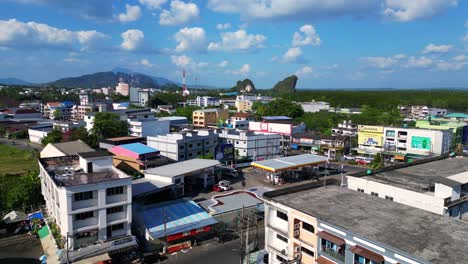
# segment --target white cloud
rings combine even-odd
[[[467,64],[467,62],[463,61],[439,61],[436,65],[438,70],[445,71],[458,71],[464,68]]]
[[[353,81],[358,81],[362,80],[367,77],[367,76],[368,75],[363,72],[360,71],[352,73],[348,75],[347,74],[347,78]]]
[[[138,20],[141,16],[141,11],[140,7],[136,5],[134,6],[127,4],[126,5],[126,13],[122,13],[118,15],[118,20],[121,22],[129,22]]]
[[[218,67],[223,68],[227,67],[229,64],[230,63],[226,60],[221,61],[218,65]]]
[[[237,74],[241,75],[245,75],[249,74],[251,70],[251,66],[248,64],[244,64],[237,72],[236,70]]]
[[[66,58],[62,61],[66,62],[71,63],[76,63],[81,62],[81,60],[77,58],[69,57],[70,58]]]
[[[182,52],[190,50],[196,50],[201,51],[205,49],[206,45],[206,34],[204,29],[199,27],[195,27],[191,28],[186,27],[181,29],[174,35],[174,39],[176,40],[177,44],[175,51],[178,52]]]
[[[198,17],[200,12],[197,5],[193,3],[186,3],[182,1],[177,0],[173,0],[170,5],[170,10],[165,9],[161,11],[159,23],[162,25],[177,25],[185,23],[193,19]]]
[[[231,28],[231,24],[229,23],[225,23],[223,24],[217,24],[216,27],[218,30],[226,30],[230,28]]]
[[[257,34],[258,35],[249,34],[244,30],[240,30],[233,32],[221,32],[221,42],[211,42],[208,47],[208,50],[213,51],[220,50],[229,51],[233,51],[237,50],[242,51],[246,51],[264,47],[263,44],[266,39],[265,35]]]
[[[462,54],[457,56],[456,56],[452,59],[455,61],[459,61],[457,62],[468,60],[468,57],[466,55]]]
[[[71,49],[76,48],[87,49],[95,47],[104,40],[109,38],[109,36],[95,30],[85,31],[71,31],[67,29],[63,29],[52,27],[46,24],[42,24],[34,22],[22,22],[15,19],[11,19],[9,20],[0,20],[0,46],[16,48],[35,47],[45,47],[64,48]]]
[[[368,63],[368,65],[375,68],[384,69],[392,68],[394,66],[398,64],[398,59],[397,59],[393,57],[366,57],[361,59]]]
[[[445,53],[449,52],[452,48],[452,46],[450,45],[436,45],[432,43],[431,43],[425,47],[422,52],[422,54],[437,53]]]
[[[207,6],[213,11],[225,13],[239,13],[243,18],[250,19],[266,19],[287,18],[299,20],[346,15],[350,15],[355,16],[367,14],[377,10],[380,6],[377,0],[355,0],[351,1],[335,0],[295,0],[293,4],[291,1],[279,0],[260,1],[254,0],[209,0]]]
[[[383,7],[382,15],[392,20],[400,22],[404,22],[411,21],[417,19],[426,18],[431,17],[440,13],[449,7],[458,5],[458,0],[385,0]]]
[[[154,66],[148,59],[144,58],[145,59],[141,59],[139,63],[141,65],[147,67],[152,67]]]
[[[204,68],[209,66],[209,63],[205,62],[200,62],[195,65],[199,68]]]
[[[407,64],[406,67],[411,68],[426,68],[430,67],[433,63],[433,60],[430,58],[424,56],[417,58],[413,56],[412,55],[409,59]]]
[[[186,67],[192,64],[193,64],[193,62],[192,58],[185,55],[182,55],[178,56],[174,55],[170,57],[172,58],[171,59],[172,63],[178,67]]]
[[[295,47],[288,49],[284,55],[282,57],[282,61],[285,62],[297,62],[301,60],[301,57],[303,53],[301,48],[299,47]]]
[[[403,59],[407,57],[405,54],[398,54],[393,56],[394,59],[399,59],[397,60]]]
[[[310,66],[305,66],[299,69],[295,72],[295,75],[301,78],[304,78],[310,75],[314,72],[313,68],[309,67]]]
[[[144,34],[142,31],[135,29],[131,29],[126,31],[121,34],[123,41],[121,44],[121,48],[125,50],[132,51],[136,50],[142,47],[142,46],[144,42]]]
[[[321,44],[321,40],[315,29],[312,25],[306,24],[307,25],[303,25],[300,29],[300,32],[294,32],[292,44],[294,46],[303,46],[308,45],[317,46]]]
[[[160,7],[168,1],[166,0],[139,0],[140,4],[141,4],[145,6],[149,9],[157,9],[162,8]]]

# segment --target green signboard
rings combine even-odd
[[[411,140],[411,147],[414,149],[418,149],[431,150],[431,139],[427,137],[425,137],[413,136]]]

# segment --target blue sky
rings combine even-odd
[[[221,87],[232,87],[238,79],[251,78],[259,88],[269,88],[281,79],[293,74],[299,75],[299,88],[405,88],[468,87],[468,2],[459,0],[275,0],[199,0],[193,1],[177,0],[0,0],[0,77],[14,77],[33,82],[42,82],[122,67],[180,82],[182,68],[187,70],[189,84],[203,84]]]

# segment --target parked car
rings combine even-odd
[[[235,169],[230,167],[224,166],[218,166],[215,168],[215,172],[224,176],[232,177],[237,178],[239,176],[239,172]]]
[[[222,180],[213,186],[213,191],[220,192],[231,190],[233,188],[230,186],[230,182],[226,180]]]
[[[371,163],[373,160],[373,158],[367,157],[356,157],[356,162],[360,165],[367,165],[371,164]]]
[[[354,156],[349,155],[345,155],[343,156],[345,160],[356,160],[356,157]]]

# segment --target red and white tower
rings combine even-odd
[[[183,73],[182,88],[182,95],[184,96],[188,96],[190,93],[187,88],[186,85],[186,74],[185,69],[183,69]]]

